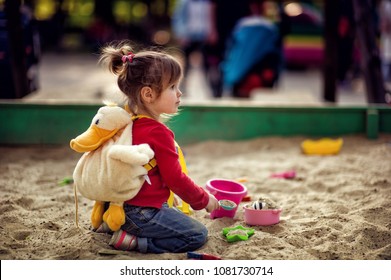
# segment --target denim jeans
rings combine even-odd
[[[199,248],[206,243],[208,231],[204,225],[192,218],[184,214],[175,208],[170,208],[169,208],[166,202],[161,209],[146,207],[141,207],[125,204],[124,207],[126,217],[126,221],[122,228],[126,232],[138,237],[138,250],[143,253],[159,253],[172,252],[177,253],[195,250]]]

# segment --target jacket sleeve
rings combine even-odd
[[[177,195],[184,201],[191,205],[192,209],[199,210],[204,208],[207,206],[209,199],[208,193],[203,188],[199,186],[188,176],[183,172],[179,161],[179,157],[175,146],[174,135],[168,128],[162,127],[154,129],[151,133],[154,140],[152,149],[154,150],[157,164],[164,183]]]

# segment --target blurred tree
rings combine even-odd
[[[94,16],[100,19],[104,22],[109,25],[114,26],[116,22],[113,13],[113,0],[95,0],[95,3]]]
[[[0,87],[0,89],[5,89],[0,91],[0,98],[21,98],[29,93],[27,75],[26,54],[24,48],[24,41],[21,14],[21,8],[22,0],[5,0],[5,5],[4,7],[6,23],[6,30],[8,34],[8,59],[11,70],[12,77],[11,81],[6,81],[12,86],[8,87]]]
[[[323,79],[324,83],[323,88],[323,96],[325,101],[332,102],[336,102],[336,91],[337,69],[337,40],[336,42],[337,34],[338,8],[338,1],[325,1],[324,6],[324,11],[325,25],[324,29],[325,45],[325,49],[324,54],[326,59],[324,59],[324,64]]]
[[[362,65],[362,69],[364,76],[366,86],[368,103],[385,103],[385,90],[383,80],[381,73],[381,64],[375,31],[376,31],[374,19],[370,12],[375,10],[375,4],[369,0],[352,0],[355,18],[355,23],[357,27],[357,37],[360,50]],[[337,45],[338,29],[338,22],[340,6],[340,1],[324,1],[325,29],[325,48],[324,79],[323,96],[326,101],[332,102],[336,102],[336,85],[339,61],[338,60],[338,49]]]
[[[379,48],[377,44],[376,29],[373,16],[367,11],[374,11],[376,8],[374,3],[369,0],[353,0],[355,17],[357,25],[357,36],[362,58],[362,68],[366,85],[368,103],[386,103],[385,96],[385,90],[383,78],[381,70],[381,62]]]

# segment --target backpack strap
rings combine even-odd
[[[156,168],[157,163],[155,158],[152,158],[148,163],[143,166],[147,171],[149,171],[153,169],[155,166]]]
[[[148,163],[143,166],[148,172],[154,168],[155,166],[156,168],[157,163],[155,158],[152,158]],[[149,118],[148,116],[142,115],[135,115],[131,117],[133,122],[139,119],[144,118]]]

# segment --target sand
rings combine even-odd
[[[391,135],[382,135],[376,140],[369,140],[363,135],[344,136],[344,145],[339,155],[331,156],[307,156],[300,151],[300,143],[306,138],[300,137],[283,138],[269,137],[236,142],[210,141],[182,147],[185,153],[191,177],[203,187],[210,178],[243,179],[252,201],[264,196],[277,203],[282,209],[280,223],[270,226],[251,226],[256,231],[248,240],[228,243],[221,230],[225,227],[245,226],[242,207],[246,202],[242,202],[234,218],[220,218],[212,220],[204,210],[192,213],[192,217],[204,223],[209,230],[208,243],[197,251],[219,256],[225,259],[248,259],[292,260],[333,259],[358,260],[391,259]],[[65,146],[2,146],[0,150],[0,260],[36,259],[40,260],[57,259],[187,259],[186,254],[143,254],[136,252],[115,251],[108,244],[111,235],[91,231],[89,217],[93,203],[79,195],[79,229],[75,225],[75,211],[73,185],[60,186],[58,182],[72,175],[73,169],[80,155]],[[271,173],[296,170],[296,177],[292,179],[271,178]]]

